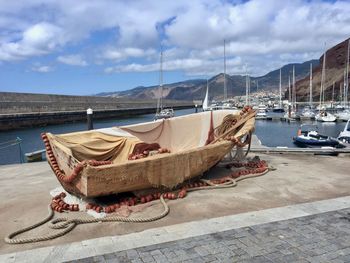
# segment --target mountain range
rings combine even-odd
[[[163,96],[166,99],[181,100],[202,100],[205,96],[207,81],[206,79],[192,79],[189,80],[163,85]],[[103,96],[123,98],[148,99],[157,99],[160,95],[160,90],[158,85],[156,86],[147,86],[149,87],[140,86],[129,90],[112,92],[104,92],[95,95],[99,96]],[[279,69],[276,69],[262,76],[255,77],[251,77],[251,92],[257,91],[257,85],[259,90],[271,91],[279,89]],[[295,66],[295,72],[296,80],[304,79],[309,73],[310,63],[312,63],[314,69],[319,66],[319,60],[311,60],[303,63],[298,63],[288,64],[282,67],[282,86],[288,86],[288,79],[291,75],[293,66]],[[226,75],[227,94],[228,98],[245,94],[246,84],[246,75]],[[224,73],[217,74],[208,80],[209,88],[209,95],[210,99],[222,99],[224,92]]]

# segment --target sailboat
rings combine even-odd
[[[155,116],[155,120],[161,119],[165,119],[169,118],[174,117],[174,110],[171,108],[164,108],[163,110],[163,53],[161,50],[160,59],[160,83],[159,88],[160,94],[158,98],[157,107],[157,111]]]
[[[237,108],[231,103],[227,100],[227,89],[226,72],[226,40],[224,40],[224,97],[221,105],[217,105],[216,107],[217,109],[228,110],[236,110]]]
[[[237,107],[236,107],[231,103],[227,100],[227,91],[226,72],[226,42],[224,39],[224,71],[223,75],[224,79],[223,84],[224,82],[224,96],[222,101],[218,103],[212,104],[211,105],[206,107],[206,109],[203,108],[204,112],[206,110],[237,110]],[[207,84],[207,88],[206,99],[208,92],[208,82]],[[204,98],[203,105],[205,101],[205,99]]]
[[[273,108],[273,112],[278,112],[283,113],[285,111],[282,105],[282,73],[280,68],[280,73],[279,88],[279,102],[278,106]]]
[[[310,91],[309,100],[309,108],[307,105],[303,110],[301,116],[301,118],[305,118],[310,119],[315,117],[315,113],[312,109],[313,98],[312,95],[312,82],[313,78],[312,71],[312,63],[310,63],[310,82],[309,87]]]
[[[284,116],[284,117],[289,119],[290,120],[295,120],[300,118],[301,117],[297,114],[296,97],[295,79],[295,67],[293,64],[292,86],[292,88],[291,92],[289,92],[291,95],[291,101],[290,105],[291,107],[288,111]],[[289,91],[290,89],[290,80],[289,82]]]
[[[323,61],[322,73],[321,77],[320,96],[319,111],[316,115],[315,118],[317,121],[326,122],[332,122],[336,121],[336,117],[332,114],[328,112],[325,110],[324,101],[324,90],[325,90],[324,86],[326,70],[326,52],[328,51],[325,51]]]
[[[203,111],[207,111],[212,109],[209,106],[209,89],[208,78],[207,81],[206,93],[202,106]]]

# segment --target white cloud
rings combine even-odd
[[[56,60],[64,64],[75,66],[87,66],[88,64],[82,57],[81,55],[68,55],[64,56],[59,56]]]
[[[83,46],[81,53],[78,57],[64,56],[58,58],[59,62],[81,66],[88,63],[82,58],[95,55],[98,64],[109,63],[106,72],[120,72],[133,71],[140,72],[157,70],[159,47],[162,44],[167,53],[167,70],[181,70],[190,75],[222,71],[223,39],[227,40],[227,50],[228,61],[235,61],[235,65],[228,65],[228,72],[240,74],[246,63],[252,74],[263,74],[274,68],[290,62],[299,62],[311,58],[318,58],[324,50],[324,42],[328,48],[350,36],[350,1],[297,0],[293,1],[267,0],[236,1],[214,0],[187,0],[167,1],[151,0],[139,1],[85,0],[67,1],[18,0],[0,2],[0,61],[12,61],[64,51],[67,46],[74,45]],[[98,36],[98,44],[91,44],[95,32],[102,34]],[[114,32],[112,37],[108,38],[103,35],[105,31]],[[92,48],[94,52],[87,54]]]
[[[42,73],[46,73],[51,72],[54,70],[51,66],[33,66],[31,69],[31,71]]]
[[[169,71],[184,70],[190,75],[206,75],[210,76],[217,73],[222,72],[223,66],[223,60],[210,60],[189,58],[185,59],[180,59],[168,60],[163,62],[163,71]],[[113,66],[115,67],[108,67],[105,69],[105,73],[110,73],[133,72],[152,72],[160,70],[160,64],[158,63],[143,64],[131,63],[132,64]],[[227,59],[226,64],[229,68],[228,73],[232,73],[232,69],[236,67],[238,68],[241,63],[240,57],[239,59],[238,57],[233,59]]]
[[[152,56],[156,54],[156,50],[152,48],[145,49],[133,47],[127,47],[123,48],[117,48],[119,49],[113,48],[108,48],[102,52],[102,53],[99,57],[103,59],[111,60],[116,61],[120,61],[124,60],[128,58],[135,58],[148,57]]]
[[[63,44],[62,37],[62,29],[54,25],[48,23],[42,22],[34,25],[28,28],[23,32],[19,41],[15,42],[10,42],[0,43],[0,60],[8,61],[19,60],[29,57],[34,56],[38,56],[50,53],[52,51],[57,47]]]

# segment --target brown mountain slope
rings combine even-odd
[[[348,43],[349,39],[347,39],[326,51],[326,57],[325,85],[325,100],[332,100],[333,84],[334,82],[334,99],[339,101],[340,94],[340,90],[343,89],[344,81],[344,71],[346,67],[346,63],[348,56]],[[319,66],[313,69],[313,100],[318,102],[320,94],[321,79],[323,59],[325,57],[322,55],[319,60]],[[309,100],[309,75],[304,78],[296,82],[297,100],[300,101],[305,101]],[[288,90],[285,95],[288,97]]]

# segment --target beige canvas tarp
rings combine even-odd
[[[66,147],[76,159],[80,161],[87,160],[111,160],[115,163],[118,163],[127,160],[129,155],[132,151],[136,143],[142,142],[138,138],[134,137],[127,137],[115,136],[95,131],[85,132],[72,133],[61,135],[52,136],[55,141]]]
[[[121,163],[127,161],[136,144],[141,142],[152,143],[158,143],[161,147],[170,149],[173,153],[192,149],[204,146],[209,134],[211,115],[210,111],[201,113],[152,122],[144,123],[128,126],[107,128],[90,131],[70,133],[61,135],[51,135],[54,142],[58,143],[66,149],[67,153],[74,156],[78,161],[95,159],[96,160],[111,160],[115,163]],[[220,125],[224,117],[229,114],[238,114],[238,111],[226,110],[214,111],[212,116],[214,127]],[[254,119],[250,119],[236,135],[239,136],[254,128]]]
[[[146,142],[158,143],[163,147],[167,148],[174,152],[182,151],[204,146],[207,139],[210,126],[211,116],[211,112],[204,112],[185,116],[176,117],[176,119],[161,120],[151,123],[144,123],[136,125],[120,127],[122,129]],[[213,121],[214,127],[219,126],[226,115],[231,114],[239,115],[239,111],[227,110],[213,111]]]

